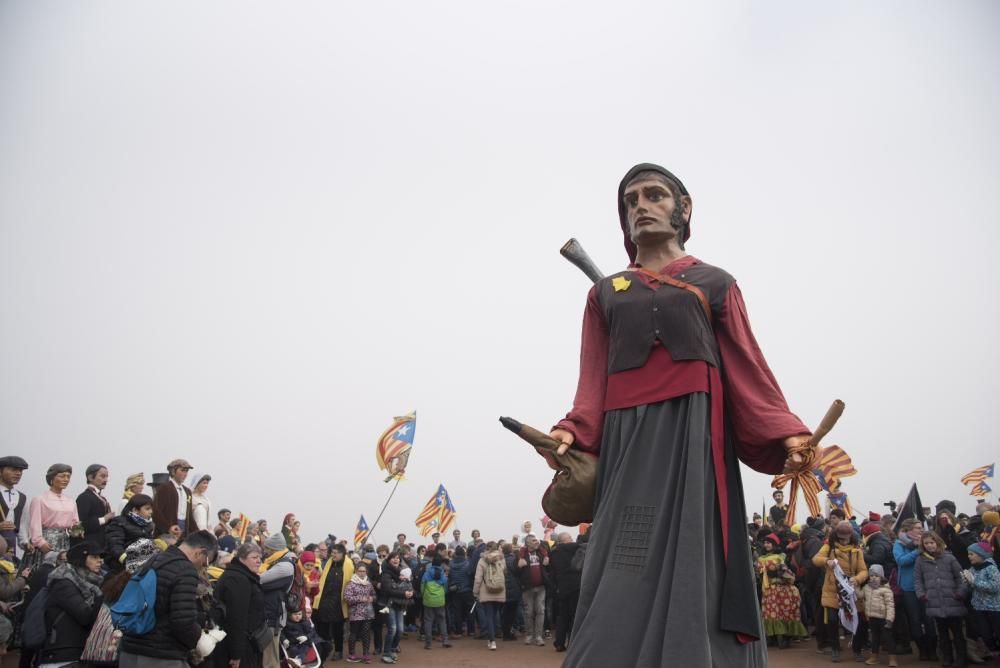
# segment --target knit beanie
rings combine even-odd
[[[127,572],[131,574],[135,574],[147,560],[158,553],[158,549],[154,542],[148,539],[143,538],[134,542],[127,547],[125,551],[125,567]]]
[[[877,576],[883,579],[885,578],[884,574],[884,570],[882,566],[878,564],[874,564],[868,568],[870,576]]]
[[[263,545],[264,548],[269,550],[272,552],[276,552],[287,549],[287,545],[284,536],[280,532],[267,538]]]
[[[316,561],[315,553],[311,551],[303,551],[299,557],[300,563],[315,563]]]
[[[985,560],[993,557],[988,543],[980,542],[971,544],[966,550],[970,553],[975,554]]]
[[[771,533],[764,537],[764,541],[770,542],[777,547],[781,545],[780,539],[775,533]]]
[[[879,524],[875,522],[870,522],[861,527],[861,534],[866,537],[879,532],[881,528]]]

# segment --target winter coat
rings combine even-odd
[[[369,602],[368,597],[376,597],[376,592],[371,580],[362,585],[352,580],[347,585],[344,593],[344,597],[349,607],[349,621],[356,621],[371,620],[375,618],[374,606],[372,602]]]
[[[213,656],[216,666],[227,666],[229,661],[239,659],[241,668],[261,665],[262,659],[255,642],[251,639],[254,632],[264,625],[263,593],[258,574],[253,572],[238,559],[233,559],[214,587],[214,595],[216,600],[225,606],[226,614],[221,627],[227,634],[224,640],[219,644]]]
[[[287,617],[285,607],[286,597],[294,582],[296,572],[295,555],[289,552],[272,563],[269,568],[260,575],[260,583],[262,591],[262,604],[265,622],[273,628],[280,628],[284,623]]]
[[[894,595],[888,584],[884,582],[878,586],[874,586],[871,582],[863,588],[864,594],[863,593],[865,615],[869,619],[884,619],[889,626],[893,623],[895,615]]]
[[[88,605],[78,584],[68,577],[59,577],[64,573],[64,569],[75,569],[73,565],[65,564],[54,570],[48,581],[48,596],[45,614],[46,625],[55,631],[54,637],[50,634],[38,659],[38,664],[69,662],[79,661],[91,628],[101,607],[102,597],[99,591],[92,591],[93,603]],[[98,583],[93,582],[94,588]]]
[[[152,540],[154,535],[154,526],[151,522],[147,527],[141,526],[129,517],[124,515],[119,515],[108,522],[105,527],[106,555],[106,566],[113,572],[120,572],[124,570],[124,564],[121,559],[125,552],[127,547],[138,540],[143,538]]]
[[[518,557],[514,552],[505,556],[505,584],[506,602],[521,601],[522,593],[519,577],[519,570],[517,564]]]
[[[550,556],[550,566],[555,582],[557,596],[563,598],[571,596],[579,591],[581,580],[581,573],[571,568],[572,559],[581,545],[575,543],[559,543],[553,550]]]
[[[881,565],[888,576],[894,566],[893,553],[893,546],[886,535],[878,531],[867,538],[864,552],[864,556],[866,564],[869,568],[873,565]]]
[[[484,582],[485,574],[485,568],[488,563],[499,563],[500,567],[506,572],[506,565],[502,552],[498,550],[490,552],[485,552],[479,560],[476,569],[473,585],[473,593],[476,599],[483,603],[489,602],[504,603],[506,600],[506,586],[502,592],[494,593],[489,592]]]
[[[152,558],[152,568],[156,569],[157,578],[155,612],[156,624],[151,632],[142,636],[123,635],[120,646],[121,651],[142,656],[186,661],[191,650],[195,648],[201,635],[201,620],[196,598],[199,581],[197,570],[184,553],[175,546],[169,546],[164,552]]]
[[[914,577],[915,590],[918,597],[925,602],[927,616],[937,618],[959,617],[968,614],[964,601],[968,586],[961,574],[961,568],[957,560],[948,552],[942,552],[933,559],[922,553],[916,563]]]
[[[402,581],[400,577],[400,569],[393,566],[386,560],[381,566],[382,570],[380,579],[379,602],[380,606],[390,605],[398,609],[404,609],[414,603],[413,599],[405,596],[405,591],[412,591],[412,583]]]
[[[901,538],[895,542],[893,549],[893,557],[897,567],[897,582],[900,589],[905,592],[914,592],[914,570],[917,559],[920,555],[920,551],[917,546],[907,539]]]
[[[971,606],[974,611],[991,611],[996,612],[1000,611],[1000,571],[993,560],[989,559],[980,565],[972,567],[973,576]]]
[[[464,558],[453,558],[450,564],[449,581],[451,587],[457,586],[456,592],[460,593],[471,592],[472,585],[471,583],[473,572],[470,567],[470,562]]]
[[[830,544],[824,544],[813,558],[813,565],[825,569],[821,598],[822,607],[839,609],[840,603],[836,580],[833,569],[829,568],[826,563],[830,558]],[[835,551],[837,561],[847,578],[854,578],[859,588],[864,584],[868,576],[867,568],[864,561],[863,553],[859,547],[852,547],[846,551]]]
[[[426,608],[444,608],[446,595],[448,584],[448,576],[446,575],[442,566],[438,566],[430,565],[425,571],[421,581],[421,589],[423,604]]]
[[[821,548],[824,542],[822,532],[807,526],[802,529],[800,536],[800,550],[801,557],[797,559],[798,563],[806,569],[804,580],[805,587],[809,590],[814,592],[820,589],[825,575],[825,567],[817,567],[813,565],[812,559]]]

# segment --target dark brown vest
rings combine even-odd
[[[703,360],[718,368],[720,364],[717,346],[712,327],[697,296],[690,291],[668,285],[648,286],[637,273],[625,271],[603,278],[597,285],[597,294],[609,331],[608,374],[615,373],[644,366],[655,342],[659,339],[674,360]],[[700,262],[674,277],[698,287],[709,301],[714,320],[720,312],[727,293],[734,280],[727,272]],[[619,276],[631,281],[626,290],[615,290],[614,281]]]

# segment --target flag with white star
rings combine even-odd
[[[416,412],[414,411],[404,416],[396,417],[390,427],[384,431],[377,442],[376,457],[379,468],[390,473],[385,481],[388,482],[393,479],[401,479],[404,475],[415,434],[416,418]]]

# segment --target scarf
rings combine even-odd
[[[130,511],[127,517],[131,521],[137,525],[144,528],[149,527],[153,522],[152,518],[146,518],[134,511]]]
[[[923,550],[921,550],[921,554],[929,560],[931,561],[935,561],[936,557],[927,552]]]
[[[259,573],[262,574],[269,570],[273,565],[283,557],[288,554],[289,550],[285,549],[274,553],[265,559],[262,563],[259,569]]]
[[[779,565],[784,563],[784,555],[777,553],[769,553],[758,557],[758,561],[762,566],[762,588],[765,592],[770,588],[771,584],[767,568],[768,563],[777,562]]]
[[[361,585],[368,585],[369,581],[366,575],[363,579],[357,573],[350,578],[350,582]]]
[[[100,575],[88,571],[84,571],[67,563],[59,566],[49,575],[48,581],[49,585],[55,580],[63,579],[68,580],[76,586],[88,607],[92,607],[101,593],[99,586],[102,580]]]

